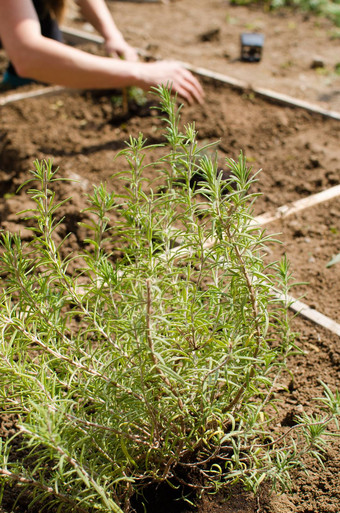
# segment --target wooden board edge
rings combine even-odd
[[[61,86],[46,86],[39,89],[21,93],[13,93],[3,97],[2,99],[0,96],[0,107],[4,106],[8,104],[27,99],[36,98],[41,96],[45,96],[58,94],[64,92],[70,93],[75,90]]]
[[[292,215],[311,207],[319,204],[336,198],[340,196],[340,184],[320,192],[301,199],[286,205],[281,206],[273,213],[265,213],[256,217],[254,222],[261,225],[264,225]]]

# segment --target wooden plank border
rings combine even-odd
[[[46,86],[41,88],[26,92],[20,93],[13,93],[3,97],[0,97],[0,106],[4,106],[8,104],[13,103],[17,101],[44,96],[54,95],[62,92],[66,92],[70,93],[75,90],[61,86]]]
[[[255,218],[255,222],[261,225],[264,225],[289,216],[297,213],[308,208],[319,204],[326,201],[334,199],[340,196],[340,184],[320,192],[301,199],[286,205],[281,206],[273,213],[267,213],[260,215]]]
[[[62,25],[61,30],[62,34],[65,40],[72,44],[89,43],[89,42],[99,44],[104,44],[104,38],[98,35],[75,29],[70,28]]]
[[[182,61],[183,66],[194,73],[203,77],[211,78],[242,90],[252,92],[270,101],[287,105],[287,106],[301,108],[310,112],[322,115],[340,121],[340,112],[326,109],[312,103],[264,88],[254,87],[244,81],[219,73],[208,70],[204,68],[197,67]]]
[[[340,338],[340,324],[328,317],[314,309],[310,307],[301,301],[296,299],[290,296],[277,295],[278,299],[287,304],[291,310],[302,316],[307,319],[339,336]]]
[[[214,79],[239,89],[244,90],[249,90],[268,100],[288,105],[292,107],[296,107],[304,109],[314,113],[320,114],[340,121],[340,113],[336,111],[325,109],[315,104],[264,88],[254,87],[250,84],[244,81],[216,72],[200,67],[195,66],[185,62],[182,62],[183,66],[194,73],[205,77]],[[89,34],[83,31],[71,29],[67,27],[62,27],[62,31],[65,38],[72,43],[91,42],[102,44],[105,40],[100,36]],[[142,57],[152,58],[153,57],[140,49],[137,50]]]
[[[292,107],[296,107],[334,119],[340,120],[340,113],[322,108],[305,101],[294,98],[286,95],[262,88],[253,87],[245,82],[232,77],[194,66],[187,63],[182,63],[187,69],[199,75],[219,81],[242,90],[250,90],[259,95],[269,100],[285,104]],[[334,198],[340,195],[340,184],[330,189],[281,207],[273,214],[267,213],[256,217],[255,222],[261,225],[267,224],[279,219],[293,214],[317,204]],[[290,308],[304,317],[340,336],[340,324],[292,297],[289,297]],[[24,99],[47,95],[57,94],[61,92],[69,92],[73,90],[60,86],[51,86],[37,90],[24,93],[16,93],[0,98],[0,106]],[[97,44],[102,44],[104,40],[99,36],[88,34],[82,31],[67,28],[63,27],[62,29],[65,39],[72,43],[89,42],[93,42]],[[178,249],[174,251],[179,257],[184,256],[183,250]],[[212,244],[212,241],[207,241],[207,247]],[[146,56],[141,50],[140,55]],[[288,298],[280,298],[286,301]]]
[[[254,87],[244,81],[200,67],[194,66],[188,63],[182,62],[182,65],[194,73],[203,77],[211,78],[241,90],[251,91],[270,101],[287,105],[287,106],[301,108],[310,112],[316,113],[340,121],[340,113],[336,111],[328,110],[313,104],[309,102],[267,89]],[[59,92],[68,90],[72,90],[61,86],[50,86],[38,90],[25,93],[18,93],[0,98],[0,106],[27,98],[33,98],[37,96],[57,94]],[[65,39],[72,44],[90,42],[98,44],[102,44],[105,40],[100,36],[73,29],[63,26],[61,30]],[[153,57],[147,54],[142,49],[137,50],[141,56],[151,58]]]

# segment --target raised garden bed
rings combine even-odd
[[[1,107],[1,146],[0,165],[3,194],[6,194],[1,208],[3,224],[13,223],[13,212],[25,200],[14,194],[17,187],[25,178],[35,159],[53,158],[54,166],[60,166],[60,175],[81,180],[79,185],[64,185],[66,195],[72,195],[75,208],[81,208],[83,192],[91,192],[93,183],[107,182],[109,189],[122,193],[124,184],[121,180],[112,179],[112,175],[127,167],[124,159],[115,159],[117,152],[124,148],[129,134],[137,136],[140,131],[149,142],[162,142],[163,123],[159,118],[159,112],[151,105],[157,105],[156,98],[149,96],[146,105],[141,106],[131,103],[128,115],[122,112],[118,93],[65,93],[18,101]],[[251,94],[243,93],[216,81],[207,79],[205,85],[207,100],[203,106],[185,106],[182,111],[183,125],[194,120],[201,144],[217,141],[216,153],[220,168],[225,168],[224,157],[237,158],[241,149],[255,172],[261,170],[251,192],[260,194],[254,205],[255,215],[276,211],[278,207],[327,189],[337,184],[340,171],[338,148],[339,122],[304,110],[273,104]],[[297,280],[308,281],[308,276],[318,279],[319,258],[324,252],[323,267],[337,251],[337,236],[339,229],[338,200],[328,205],[309,208],[304,212],[288,218],[283,226],[275,224],[270,230],[281,232],[287,226],[289,233],[283,233],[284,244],[282,251],[290,250],[293,271],[301,269]],[[306,255],[307,261],[294,262],[294,250]],[[324,272],[334,277],[340,267],[335,265]],[[147,155],[149,160],[162,154],[164,150],[158,149],[153,156]],[[339,309],[334,301],[335,293],[330,311],[336,313]],[[79,229],[72,220],[71,228],[75,233]],[[317,290],[312,283],[310,288],[319,297]],[[321,287],[328,289],[326,280]]]
[[[339,122],[307,111],[268,103],[252,93],[240,93],[221,83],[209,81],[205,86],[207,99],[203,106],[186,106],[182,111],[183,124],[195,120],[200,142],[220,141],[216,149],[219,162],[222,167],[225,155],[236,159],[242,149],[254,171],[262,169],[253,191],[262,193],[255,206],[256,213],[261,213],[337,184],[340,168],[338,153],[338,138]],[[121,163],[112,162],[116,152],[123,148],[129,134],[136,136],[141,131],[149,142],[160,141],[162,123],[157,117],[158,112],[149,105],[132,109],[128,116],[122,115],[121,106],[115,104],[113,92],[106,93],[62,94],[25,100],[6,105],[1,108],[1,134],[2,148],[0,166],[9,175],[13,170],[20,181],[19,173],[26,172],[33,159],[52,157],[63,173],[73,172],[83,174],[94,183],[106,180],[120,167]]]
[[[129,115],[124,114],[113,92],[99,93],[65,93],[7,104],[1,107],[0,139],[1,143],[0,166],[2,189],[0,216],[3,227],[13,231],[19,231],[24,239],[31,236],[15,213],[25,208],[27,200],[24,190],[15,195],[17,188],[27,177],[34,160],[53,157],[55,166],[60,166],[60,175],[78,180],[77,184],[63,184],[58,191],[61,197],[73,196],[66,209],[62,229],[65,234],[71,231],[70,246],[75,249],[83,234],[78,222],[86,218],[79,211],[86,206],[83,193],[91,192],[93,183],[107,182],[109,190],[122,191],[124,183],[111,176],[127,167],[123,159],[113,159],[130,134],[136,137],[141,131],[149,142],[163,142],[161,137],[163,122],[157,117],[159,112],[148,104],[139,108],[131,105]],[[274,212],[280,206],[337,185],[340,169],[338,146],[339,122],[305,110],[269,103],[250,92],[241,92],[215,81],[207,80],[205,86],[207,98],[203,106],[183,107],[182,123],[195,121],[199,140],[203,143],[218,141],[217,157],[220,168],[225,168],[224,161],[225,156],[236,159],[241,149],[256,172],[262,168],[252,192],[261,194],[253,206],[257,215],[270,211]],[[308,285],[300,286],[297,290],[298,295],[305,294],[305,302],[339,322],[339,264],[326,269],[326,264],[339,249],[336,239],[340,229],[339,200],[335,199],[328,203],[311,208],[267,227],[269,232],[281,232],[282,247],[276,254],[286,251],[291,262],[291,269],[297,281],[309,281]],[[323,328],[299,318],[294,321],[294,329],[299,331],[298,344],[306,353],[291,360],[292,381],[282,393],[283,406],[277,417],[279,429],[289,429],[292,411],[301,408],[311,412],[311,398],[321,395],[319,380],[326,381],[331,388],[336,385],[339,366],[338,338]],[[265,496],[255,499],[242,493],[237,497],[238,507],[231,499],[229,511],[256,512],[260,507],[269,512],[312,511],[316,506],[316,491],[322,490],[323,511],[328,512],[337,499],[339,460],[335,445],[329,447],[326,474],[317,478],[312,486],[300,475],[296,477],[295,495],[279,499]],[[200,505],[200,511],[218,511],[226,497],[206,500]],[[11,419],[5,418],[1,427],[4,434],[13,428]],[[162,186],[157,175],[149,174],[156,188]],[[159,149],[152,155],[148,154],[149,162],[165,151]],[[308,499],[301,492],[309,487]],[[152,96],[149,101],[156,106],[157,102]],[[326,480],[331,493],[325,492]],[[312,472],[317,471],[317,466],[312,466]]]

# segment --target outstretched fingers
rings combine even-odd
[[[193,104],[194,102],[203,103],[204,96],[204,92],[202,87],[200,83],[194,75],[189,71],[185,68],[181,68],[181,70],[178,76],[178,83],[174,83],[175,91],[190,104]]]
[[[176,93],[190,104],[195,103],[193,102],[203,103],[204,93],[202,86],[196,77],[178,61],[166,61],[158,61],[151,63],[141,63],[136,69],[139,74],[138,82],[143,88],[147,89],[151,86],[162,84],[166,85],[170,84],[173,93]]]

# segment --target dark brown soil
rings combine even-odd
[[[201,66],[311,101],[329,109],[340,110],[339,78],[334,71],[339,53],[340,39],[331,39],[334,29],[328,21],[306,15],[287,13],[264,13],[261,9],[232,8],[223,1],[180,0],[166,4],[151,3],[109,2],[123,31],[131,42],[149,52],[167,57],[171,56]],[[149,142],[161,142],[163,125],[150,105],[158,103],[152,96],[147,105],[124,117],[113,99],[116,93],[112,92],[63,94],[26,100],[0,107],[0,219],[2,228],[20,232],[24,239],[31,236],[16,213],[29,205],[25,192],[16,193],[17,188],[27,177],[34,160],[52,157],[62,176],[78,180],[78,184],[64,184],[59,191],[62,197],[73,196],[67,208],[62,230],[74,233],[69,239],[70,247],[76,250],[84,235],[78,223],[86,215],[78,213],[85,207],[84,193],[92,192],[92,184],[106,181],[110,190],[121,191],[124,184],[112,176],[127,167],[123,158],[113,159],[130,134],[136,137],[141,131]],[[280,206],[339,184],[340,170],[339,140],[340,122],[303,110],[270,103],[247,91],[241,92],[216,82],[205,82],[206,100],[204,106],[184,106],[182,113],[182,123],[195,121],[200,143],[216,141],[219,165],[225,169],[225,157],[237,158],[241,149],[255,172],[262,169],[251,191],[261,194],[255,204],[255,215],[274,210]],[[292,293],[310,306],[340,323],[340,264],[325,266],[340,250],[340,201],[335,199],[271,224],[267,229],[282,241],[281,247],[268,245],[268,257],[272,260],[286,252],[296,281],[301,282]],[[310,459],[305,462],[310,475],[298,471],[294,477],[292,492],[282,496],[262,494],[255,498],[239,490],[202,499],[195,510],[202,513],[336,513],[340,510],[339,449],[336,441],[329,441],[324,469]],[[291,359],[288,366],[292,374],[287,391],[282,390],[282,407],[277,414],[277,426],[283,432],[289,425],[289,420],[295,411],[313,412],[314,399],[322,394],[320,380],[326,382],[332,390],[339,386],[339,336],[298,316],[293,322],[293,329],[298,332],[297,344],[305,353]],[[239,33],[253,30],[263,31],[266,35],[263,59],[258,65],[239,62]],[[188,509],[159,494],[162,502],[157,504],[155,494],[149,511],[184,512]],[[87,29],[71,7],[66,23],[77,28]],[[0,427],[3,437],[12,432],[14,420],[2,416]],[[311,69],[311,60],[320,54],[326,65],[321,73]],[[203,35],[217,28],[217,34],[208,42]],[[146,157],[150,161],[162,153],[159,148]],[[5,504],[5,513],[10,513],[11,494]],[[16,512],[24,513],[25,507],[21,503]],[[1,53],[0,66],[4,66],[5,56]]]
[[[316,103],[325,108],[340,111],[340,76],[336,72],[336,66],[340,59],[340,43],[339,30],[328,20],[316,17],[307,12],[302,13],[285,10],[271,11],[260,6],[242,7],[231,6],[229,0],[166,0],[156,3],[150,3],[108,0],[108,4],[128,41],[145,52],[165,58],[174,58],[240,79],[253,86],[266,88]],[[240,61],[240,35],[245,32],[260,32],[265,36],[262,59],[258,64],[251,64]],[[75,8],[70,8],[65,24],[86,30],[91,28],[80,19]],[[323,68],[313,66],[322,63]]]

